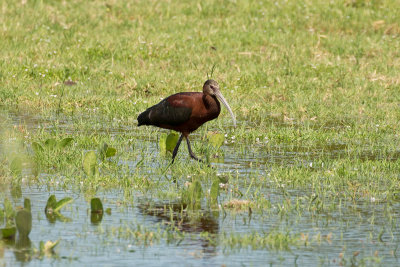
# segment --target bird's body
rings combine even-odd
[[[138,126],[145,125],[152,125],[162,128],[174,130],[182,133],[182,134],[173,152],[173,161],[177,153],[180,143],[184,137],[186,138],[190,155],[194,159],[198,160],[191,150],[188,135],[206,122],[214,119],[219,116],[221,109],[220,104],[217,98],[219,98],[228,109],[235,123],[235,119],[231,110],[225,99],[219,91],[218,83],[213,80],[207,80],[203,87],[203,92],[185,92],[172,95],[164,99],[159,103],[149,108],[138,116]]]
[[[145,125],[153,125],[162,128],[174,130],[183,133],[188,134],[194,131],[206,122],[214,119],[218,117],[221,109],[219,101],[217,100],[215,96],[205,95],[200,92],[185,92],[172,95],[166,98],[156,105],[149,108],[138,116],[138,126]]]

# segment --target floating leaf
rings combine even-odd
[[[70,203],[73,202],[73,199],[69,197],[67,197],[62,199],[56,203],[54,208],[54,212],[58,212],[61,208]]]
[[[45,144],[46,148],[50,149],[54,149],[57,145],[57,143],[55,139],[51,138],[49,139],[47,139],[44,144]]]
[[[212,132],[208,132],[207,134],[207,138],[209,142],[213,147],[217,149],[221,147],[223,144],[225,139],[223,134]]]
[[[73,140],[73,138],[67,137],[69,138],[65,138],[61,140],[58,144],[59,149],[60,148],[63,148],[70,144]]]
[[[92,198],[91,201],[91,212],[94,213],[103,213],[103,206],[101,200],[98,198]]]
[[[109,215],[111,215],[111,208],[108,208],[104,211]]]
[[[15,157],[12,161],[10,165],[10,169],[13,174],[16,175],[21,175],[22,171],[22,160],[19,156]]]
[[[166,151],[168,151],[172,153],[179,139],[179,134],[175,133],[176,132],[172,132],[167,136],[166,141]]]
[[[97,174],[98,173],[97,164],[97,159],[96,155],[94,151],[89,151],[84,155],[83,162],[83,169],[87,176],[93,176]]]
[[[219,189],[219,181],[217,178],[212,184],[211,186],[210,193],[211,204],[214,205],[218,203]]]
[[[31,212],[25,209],[22,209],[17,212],[15,219],[16,227],[20,235],[24,236],[28,236],[32,228],[32,216]]]
[[[42,145],[38,144],[40,143],[34,142],[32,144],[32,148],[36,154],[37,154],[43,151],[45,149],[43,149]]]
[[[16,227],[7,227],[9,228],[4,228],[0,229],[1,239],[9,239],[14,238],[17,230],[16,231]]]

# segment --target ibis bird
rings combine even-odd
[[[183,137],[185,137],[190,157],[201,162],[201,160],[196,157],[191,148],[188,136],[202,125],[207,122],[215,119],[219,116],[221,109],[219,100],[223,103],[228,110],[233,120],[234,127],[236,124],[236,119],[229,105],[223,95],[221,94],[218,83],[214,80],[209,79],[203,84],[203,92],[183,92],[172,95],[164,99],[157,104],[147,109],[138,116],[138,126],[145,125],[150,125],[166,129],[170,129],[181,133],[180,137],[172,153],[172,164],[176,156]]]

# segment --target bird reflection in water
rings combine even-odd
[[[210,234],[206,237],[200,237],[199,239],[203,254],[204,257],[212,257],[216,255],[217,239],[217,235],[219,231],[219,224],[218,220],[219,216],[219,211],[191,210],[187,210],[187,205],[179,203],[157,204],[151,203],[153,204],[144,204],[138,206],[139,211],[144,215],[151,216],[156,219],[156,222],[162,222],[168,224],[174,222],[175,225],[180,231],[188,233],[200,233],[207,232]]]

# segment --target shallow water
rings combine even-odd
[[[279,208],[287,198],[294,201],[299,197],[311,197],[311,192],[296,190],[282,191],[263,187],[264,193],[273,206],[270,211],[263,214],[244,212],[226,212],[222,210],[212,212],[206,209],[193,212],[182,211],[179,205],[158,200],[148,200],[141,194],[132,189],[133,200],[127,203],[122,200],[124,192],[117,190],[101,193],[96,196],[103,200],[104,209],[111,208],[111,215],[104,214],[100,223],[91,223],[89,198],[76,190],[57,191],[41,186],[23,184],[21,188],[13,191],[6,185],[1,189],[2,200],[6,197],[12,200],[14,206],[22,206],[24,198],[30,198],[32,204],[33,228],[28,241],[16,239],[15,243],[9,242],[0,247],[0,261],[8,266],[18,266],[49,265],[54,266],[77,265],[126,266],[130,265],[163,266],[222,266],[257,266],[274,265],[283,266],[292,265],[305,266],[328,265],[332,266],[358,264],[395,266],[400,264],[398,248],[400,233],[397,221],[389,225],[386,214],[389,208],[394,218],[399,218],[400,202],[389,207],[383,202],[359,201],[355,202],[335,203],[339,208],[329,213],[316,214],[312,212],[305,211],[300,214],[293,212],[280,216]],[[336,144],[311,150],[304,148],[288,148],[282,147],[265,150],[261,147],[245,147],[245,153],[235,152],[235,145],[229,144],[222,147],[225,156],[222,162],[212,164],[221,173],[235,173],[241,180],[268,176],[268,163],[287,165],[299,164],[310,165],[314,160],[328,153],[331,158],[346,156],[346,144]],[[309,236],[309,244],[305,245],[305,241],[285,249],[240,247],[236,248],[228,245],[224,236],[234,234],[268,233],[273,231],[297,235],[301,233]],[[53,223],[47,219],[44,210],[48,197],[54,193],[58,199],[68,196],[74,198],[74,202],[61,211],[68,221],[57,220]],[[44,127],[51,130],[53,124],[52,120],[44,120],[37,116],[22,114],[10,114],[11,123],[17,126],[21,124],[32,130]],[[55,256],[39,258],[25,253],[39,247],[39,241],[60,240]],[[157,142],[151,138],[137,135],[143,141],[141,146],[148,147],[147,153],[151,153],[157,158]],[[150,232],[158,232],[163,237],[146,240],[134,237],[138,227],[142,229],[139,233]],[[122,126],[118,128],[103,128],[95,131],[116,135],[135,129]],[[171,217],[175,222],[180,221],[175,232],[181,233],[182,237],[167,238]],[[57,123],[63,130],[68,131],[70,123],[66,120]],[[136,166],[137,161],[119,161],[120,165]],[[161,165],[149,162],[146,171]],[[154,174],[152,178],[159,179]]]

